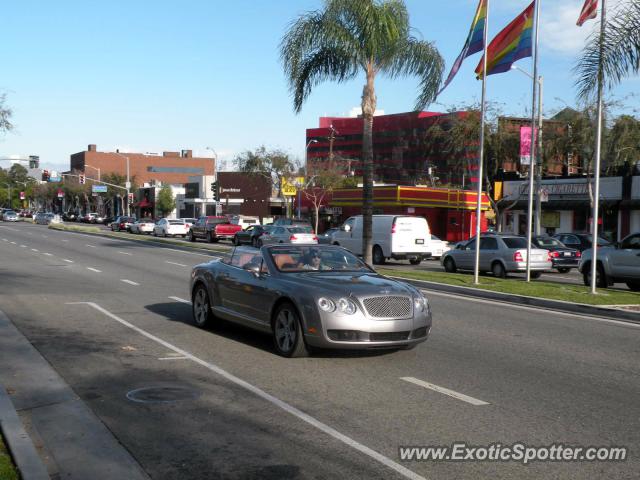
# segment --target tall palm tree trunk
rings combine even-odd
[[[373,202],[373,149],[372,140],[373,118],[376,107],[376,99],[374,83],[375,77],[371,64],[367,70],[367,83],[364,88],[362,96],[363,128],[363,227],[362,235],[363,257],[366,263],[372,264],[372,224]]]

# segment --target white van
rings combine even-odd
[[[403,215],[372,215],[372,240],[373,250],[372,255],[374,264],[383,264],[386,259],[408,259],[412,265],[418,265],[422,260],[431,257],[430,246],[431,235],[427,220],[423,217]],[[361,214],[347,219],[338,231],[334,232],[331,237],[331,244],[342,246],[357,255],[362,255],[362,240],[363,218]]]

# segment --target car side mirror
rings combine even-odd
[[[243,269],[254,274],[254,276],[259,277],[260,275],[260,265],[251,264],[246,266]]]

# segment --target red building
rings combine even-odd
[[[129,165],[129,176],[139,185],[156,181],[172,185],[188,183],[188,177],[199,175],[214,175],[215,171],[214,159],[192,157],[192,150],[183,150],[179,152],[163,152],[162,155],[150,154],[111,152],[98,152],[96,145],[90,144],[87,151],[71,154],[71,171],[83,172],[86,176],[97,179],[99,168],[100,174],[115,173],[125,176],[127,172],[127,158]]]
[[[398,114],[374,116],[373,128],[374,179],[379,182],[403,185],[414,185],[457,184],[472,188],[477,179],[474,173],[477,169],[478,139],[470,139],[465,159],[454,159],[442,154],[439,149],[433,148],[434,142],[430,138],[429,129],[437,124],[445,132],[450,128],[451,120],[457,116],[468,115],[467,111],[447,114],[428,112],[410,112]],[[307,128],[306,135],[308,147],[307,156],[307,167],[309,173],[331,167],[350,175],[361,176],[363,118],[320,117],[319,128]]]
[[[456,189],[386,185],[374,187],[373,204],[374,214],[405,214],[424,216],[429,223],[432,233],[442,239],[451,242],[455,242],[467,239],[475,234],[476,222],[477,193]],[[330,205],[341,209],[341,219],[344,220],[350,216],[362,214],[362,189],[358,188],[334,190]],[[490,208],[489,198],[484,193],[481,205],[482,210],[481,231],[486,231],[487,227],[486,213]]]

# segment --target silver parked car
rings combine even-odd
[[[16,212],[12,210],[7,210],[3,213],[2,218],[2,220],[10,222],[17,222],[18,220],[18,216]]]
[[[625,282],[631,291],[640,291],[640,233],[634,233],[624,238],[620,243],[602,247],[598,247],[597,257],[596,284],[598,288],[605,288],[619,282]],[[579,271],[583,274],[584,285],[591,286],[591,262],[593,254],[593,249],[588,249],[583,252],[579,267]]]
[[[480,260],[479,271],[484,272],[492,272],[496,277],[504,278],[508,272],[526,272],[527,239],[520,236],[488,233],[481,235],[480,244]],[[447,251],[441,258],[441,262],[447,272],[453,273],[457,270],[473,270],[475,266],[475,258],[476,240],[473,238],[465,243],[457,245],[455,249]],[[549,251],[532,247],[530,264],[531,278],[539,278],[542,272],[552,268],[552,263]]]
[[[419,290],[412,286],[380,275],[348,251],[338,246],[322,245],[270,245],[258,249],[250,247],[236,247],[229,258],[198,265],[192,269],[190,286],[193,314],[196,325],[203,327],[220,318],[247,326],[271,335],[277,352],[286,357],[306,356],[309,347],[351,349],[384,348],[411,348],[427,339],[432,321],[429,303]]]
[[[273,226],[275,227],[264,235],[260,237],[262,244],[284,243],[293,244],[318,244],[318,237],[313,232],[312,228],[307,226]]]

